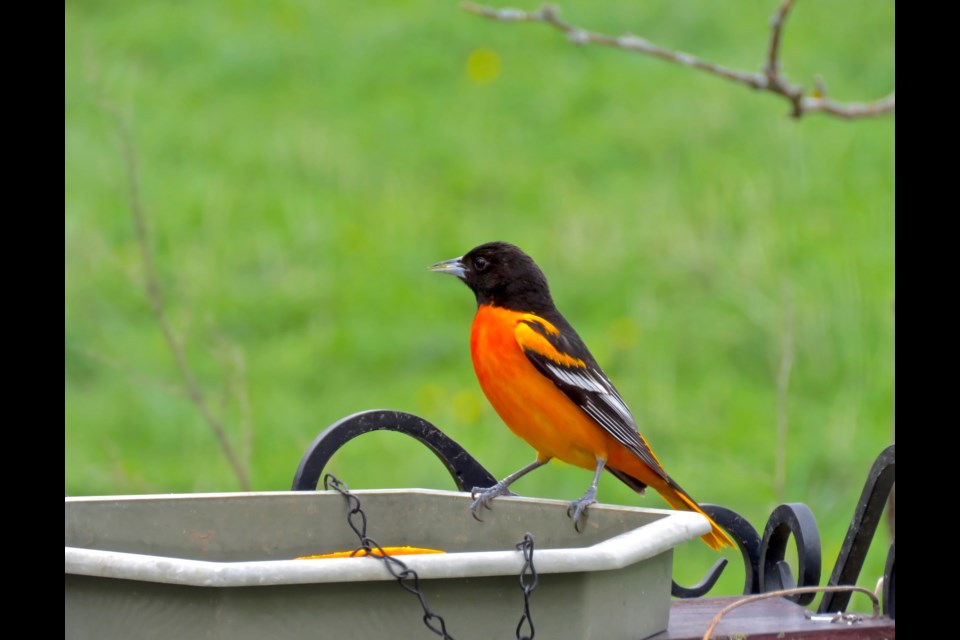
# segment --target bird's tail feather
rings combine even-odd
[[[664,499],[675,509],[693,511],[706,517],[712,528],[711,532],[702,536],[701,539],[709,546],[715,550],[720,550],[726,546],[735,547],[734,543],[730,538],[700,506],[681,489],[669,485],[659,492]]]
[[[674,509],[697,512],[707,518],[712,527],[712,531],[701,537],[706,544],[717,551],[726,546],[735,547],[734,543],[724,531],[702,509],[691,497],[667,475],[666,478],[658,477],[654,479],[658,480],[651,484],[670,505]],[[621,470],[608,467],[606,469],[642,496],[647,484],[632,475]]]

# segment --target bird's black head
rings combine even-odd
[[[474,292],[479,305],[490,304],[524,312],[544,312],[554,307],[545,275],[530,257],[514,245],[498,241],[480,245],[461,257],[440,262],[429,268],[433,271],[455,275],[463,280]]]

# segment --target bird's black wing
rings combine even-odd
[[[534,314],[525,314],[515,330],[518,342],[527,357],[539,372],[550,380],[582,410],[613,437],[663,478],[669,480],[658,459],[638,430],[634,417],[616,389],[603,372],[573,328],[559,315],[549,320]]]

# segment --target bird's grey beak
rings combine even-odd
[[[462,256],[460,257],[451,259],[437,263],[428,268],[430,270],[436,272],[454,275],[461,279],[465,279],[466,268],[462,261]]]

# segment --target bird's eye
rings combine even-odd
[[[480,256],[474,259],[474,268],[478,271],[484,271],[488,267],[490,263],[486,258]]]

